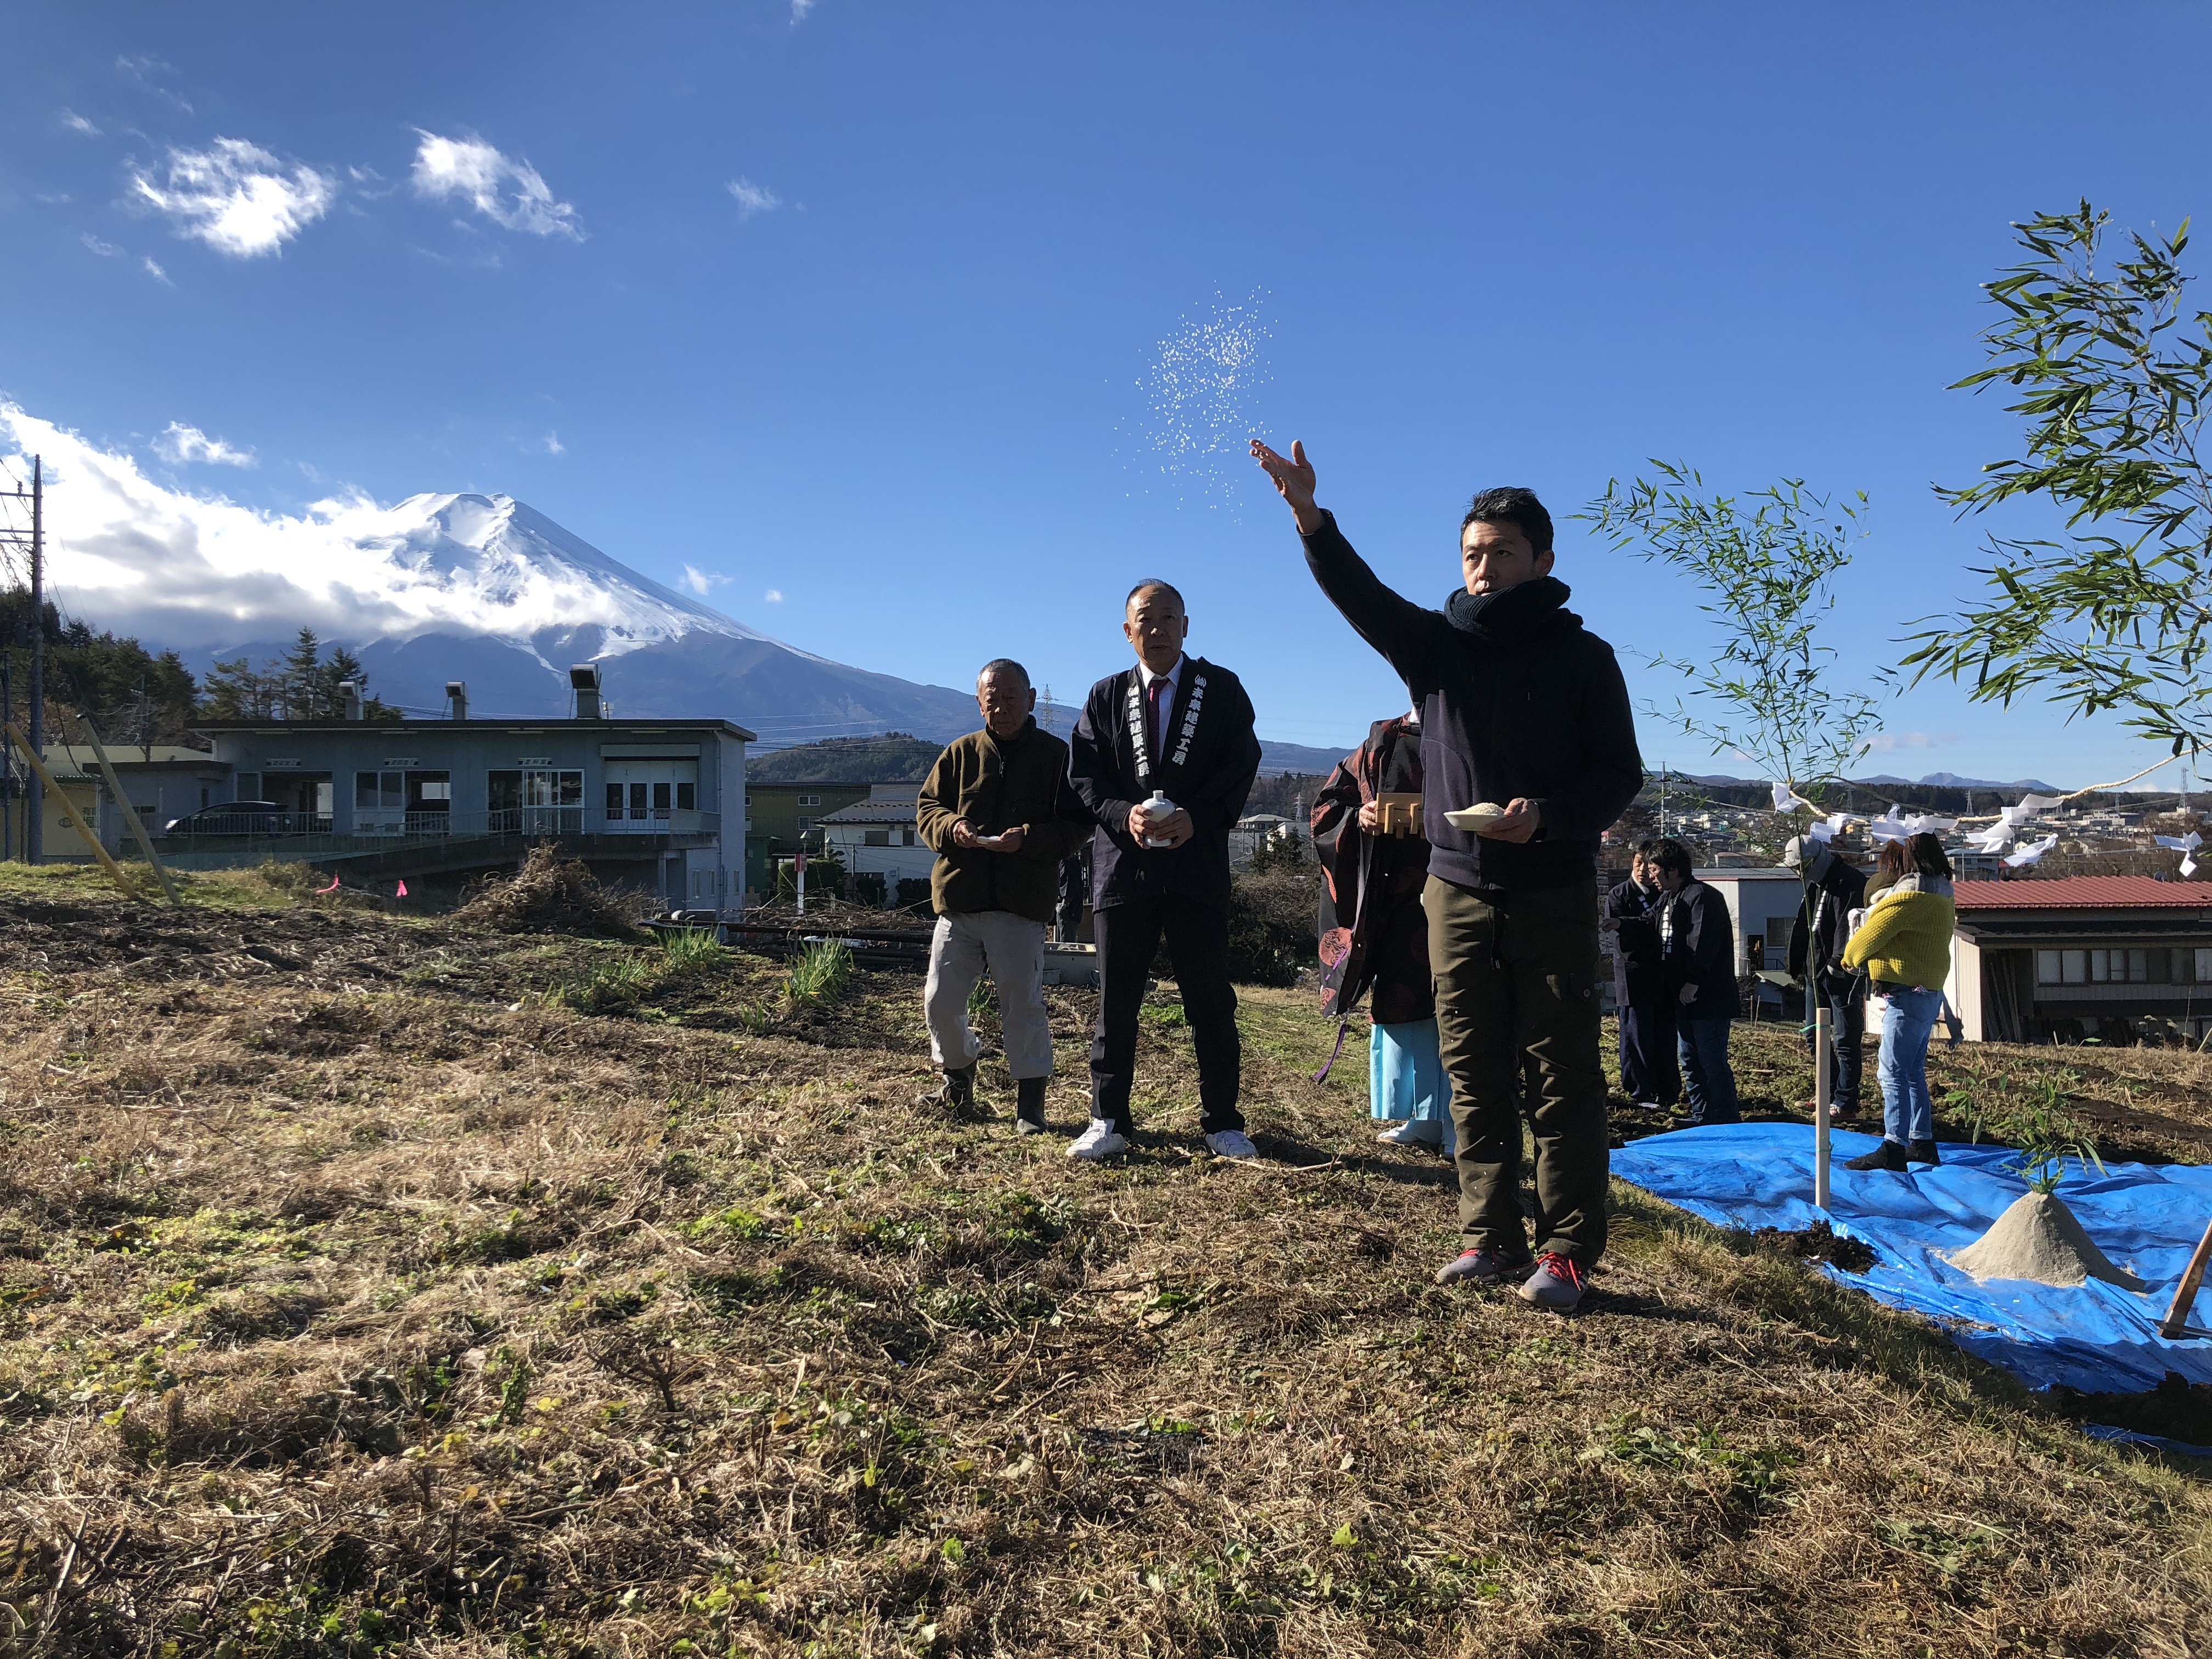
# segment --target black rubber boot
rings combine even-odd
[[[1939,1165],[1941,1162],[1936,1144],[1931,1139],[1910,1141],[1905,1155],[1909,1162],[1930,1165]]]
[[[1893,1140],[1885,1138],[1874,1151],[1846,1161],[1844,1167],[1856,1170],[1887,1170],[1904,1173],[1907,1167],[1907,1152],[1905,1147]]]
[[[1048,1079],[1043,1077],[1017,1079],[1018,1100],[1015,1127],[1018,1133],[1029,1134],[1044,1133],[1048,1127],[1044,1117],[1044,1105]]]
[[[975,1066],[972,1063],[965,1066],[945,1069],[941,1086],[936,1091],[916,1097],[916,1106],[934,1108],[954,1113],[965,1113],[973,1107]]]

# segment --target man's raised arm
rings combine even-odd
[[[1386,659],[1418,699],[1436,684],[1435,659],[1449,625],[1441,615],[1408,601],[1382,583],[1341,534],[1332,514],[1315,503],[1316,471],[1297,440],[1287,459],[1255,438],[1250,450],[1292,511],[1304,544],[1309,568],[1323,592],[1363,639]]]

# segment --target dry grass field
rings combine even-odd
[[[2212,1650],[2212,1494],[2203,1466],[2098,1443],[1923,1326],[1617,1187],[1616,1245],[1578,1318],[1429,1282],[1455,1236],[1441,1164],[1373,1146],[1358,1064],[1311,1083],[1330,1036],[1303,993],[1246,994],[1249,1106],[1266,1164],[1230,1165],[1198,1153],[1188,1044],[1172,1000],[1149,1010],[1136,1154],[1100,1170],[1008,1133],[1003,1069],[982,1068],[996,1119],[945,1122],[911,1103],[929,1077],[915,978],[860,973],[794,1000],[784,963],[738,953],[469,931],[447,921],[317,908],[282,883],[198,880],[182,913],[118,902],[83,876],[15,871],[0,891],[0,1649],[105,1655],[2162,1655]],[[2115,1152],[2212,1157],[2212,1061],[2152,1051],[1986,1051],[1940,1057],[1939,1079],[1994,1122],[2059,1076],[2065,1103]],[[1753,1107],[1802,1098],[1809,1075],[1789,1032],[1749,1028],[1737,1050]],[[1079,1122],[1088,994],[1054,993],[1056,1122]]]

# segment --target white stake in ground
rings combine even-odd
[[[1825,997],[1814,1014],[1814,1111],[1815,1151],[1814,1205],[1825,1212],[1830,1203],[1831,1012]]]

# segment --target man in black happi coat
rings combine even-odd
[[[1217,1156],[1255,1157],[1237,1104],[1242,1057],[1226,957],[1231,882],[1228,841],[1255,777],[1261,757],[1249,699],[1234,674],[1182,651],[1189,624],[1181,594],[1165,581],[1139,582],[1126,600],[1124,631],[1137,655],[1137,665],[1094,684],[1073,736],[1069,764],[1072,787],[1094,820],[1091,893],[1102,992],[1091,1055],[1092,1124],[1068,1149],[1079,1159],[1103,1161],[1127,1149],[1139,1012],[1152,963],[1164,935],[1194,1042],[1200,1081],[1201,1129]],[[1174,810],[1147,815],[1156,793]]]

